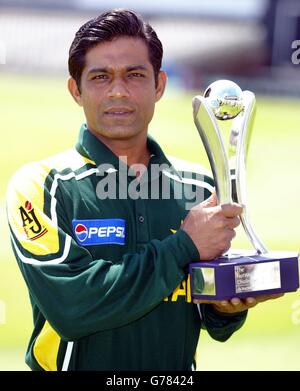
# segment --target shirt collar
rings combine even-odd
[[[80,129],[78,140],[76,147],[77,151],[84,156],[94,161],[98,167],[100,164],[111,164],[117,168],[119,163],[119,159],[109,148],[94,136],[88,129],[86,124],[83,124]]]
[[[77,151],[82,155],[96,162],[97,167],[102,164],[108,164],[113,166],[117,171],[120,165],[124,164],[111,150],[89,131],[86,124],[83,124],[80,129],[78,140],[76,147]],[[147,142],[148,147],[151,155],[148,168],[149,170],[149,166],[155,164],[168,166],[170,168],[167,169],[170,173],[178,175],[180,178],[180,175],[171,164],[164,153],[159,145],[152,137],[148,135]]]

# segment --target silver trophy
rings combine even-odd
[[[216,193],[220,204],[236,202],[244,206],[241,222],[246,234],[254,249],[253,251],[241,251],[235,252],[231,250],[226,254],[214,260],[190,264],[191,284],[192,296],[199,299],[228,299],[234,297],[243,297],[285,292],[296,291],[299,285],[298,254],[289,252],[269,252],[254,230],[250,220],[246,198],[246,164],[251,136],[256,110],[256,101],[254,93],[250,91],[242,91],[238,85],[228,80],[220,80],[211,84],[206,90],[203,96],[195,96],[192,100],[194,121],[205,148],[211,167],[215,183]],[[232,124],[229,139],[229,147],[227,153],[218,122],[232,119]]]

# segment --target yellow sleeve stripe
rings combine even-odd
[[[51,169],[35,163],[25,166],[15,174],[9,185],[7,195],[7,210],[9,222],[15,236],[23,248],[27,251],[35,255],[40,256],[56,253],[59,251],[59,238],[57,225],[43,212],[44,208],[44,183]]]
[[[26,165],[17,172],[9,184],[7,196],[7,210],[9,223],[16,238],[22,248],[36,256],[42,256],[59,253],[59,236],[58,232],[56,207],[57,201],[55,197],[58,183],[58,180],[68,180],[72,178],[79,180],[87,176],[97,172],[97,168],[91,168],[77,175],[73,172],[64,175],[57,173],[54,178],[50,192],[51,199],[50,212],[50,218],[43,213],[44,207],[44,185],[47,177],[52,169],[58,170],[62,170],[66,168],[66,162],[70,165],[72,170],[77,170],[83,167],[87,164],[96,165],[93,161],[82,156],[74,148],[54,157],[39,162]],[[71,238],[67,236],[65,240],[64,254],[54,260],[42,262],[55,264],[63,262],[67,257],[70,246]],[[34,259],[28,258],[21,254],[15,241],[13,241],[15,247],[18,254],[23,262],[33,264],[40,264],[41,262]]]
[[[61,341],[59,335],[55,332],[47,321],[46,321],[43,327],[34,344],[33,351],[34,356],[39,365],[46,371],[57,371],[57,359],[60,342]]]
[[[76,171],[84,166],[88,164],[96,166],[96,163],[92,160],[83,156],[74,148],[68,150],[44,160],[42,162],[45,166],[53,168],[57,171],[63,171],[66,167],[66,161],[68,166],[72,171]]]

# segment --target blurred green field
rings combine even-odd
[[[0,112],[2,128],[1,173],[0,182],[1,252],[0,261],[2,265],[0,281],[0,370],[26,370],[23,358],[31,329],[31,311],[26,289],[10,249],[5,217],[5,190],[9,179],[16,169],[27,162],[49,156],[72,146],[76,140],[79,128],[84,119],[83,114],[68,95],[64,78],[47,78],[0,74]],[[300,128],[300,100],[259,99],[257,117],[249,154],[248,175],[248,193],[251,216],[254,227],[270,249],[300,251],[299,223],[300,219],[299,201],[300,197]],[[200,370],[300,370],[300,296],[299,291],[272,302],[265,303],[251,310],[246,325],[226,343],[216,343],[203,331],[198,350],[198,364]],[[170,89],[158,105],[155,117],[151,125],[151,133],[169,154],[209,166],[200,140],[192,119],[191,99],[193,95]],[[249,248],[248,242],[241,230],[232,245],[237,248]]]

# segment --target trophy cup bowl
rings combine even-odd
[[[255,250],[248,250],[230,251],[216,259],[192,263],[188,266],[191,277],[191,293],[193,298],[200,299],[226,300],[235,297],[253,297],[264,294],[272,294],[296,291],[299,287],[299,275],[298,254],[293,252],[277,251],[268,251],[251,224],[246,199],[246,164],[248,151],[256,110],[256,104],[255,95],[249,91],[244,91],[234,82],[227,80],[218,80],[210,85],[205,91],[204,96],[194,96],[193,101],[193,111],[194,121],[207,153],[215,183],[215,187],[219,203],[223,204],[237,202],[245,207],[241,216],[241,222],[246,234]],[[229,149],[227,153],[219,127],[218,121],[232,120],[232,126],[229,139]]]
[[[236,117],[243,109],[243,98],[242,91],[238,85],[232,81],[228,81],[225,83],[221,81],[216,81],[209,86],[206,90],[204,96],[207,100],[210,107],[216,118],[220,120],[232,119]]]

